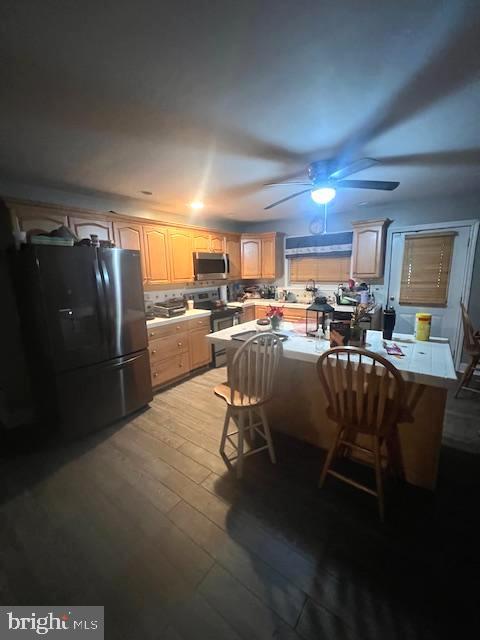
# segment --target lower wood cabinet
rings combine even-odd
[[[256,317],[256,307],[254,306],[251,306],[243,308],[242,313],[240,316],[240,323],[243,323],[251,321],[255,319]]]
[[[150,359],[152,386],[155,388],[177,380],[187,375],[194,370],[207,365],[211,362],[211,348],[205,336],[210,332],[210,317],[180,321],[176,323],[149,329],[147,333],[149,342],[148,346]]]

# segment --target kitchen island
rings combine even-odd
[[[378,331],[368,331],[366,349],[373,351],[390,360],[399,370],[406,383],[405,415],[408,421],[399,424],[399,436],[405,479],[412,484],[433,490],[436,482],[447,392],[457,381],[455,370],[448,342],[444,340],[417,341],[411,336],[394,334],[394,341],[398,343],[405,356],[388,356],[383,346],[382,332]],[[329,348],[329,341],[317,341],[302,334],[300,326],[285,322],[280,331],[289,337],[283,344],[284,354],[277,377],[275,398],[266,406],[271,427],[325,449],[330,448],[337,426],[327,417],[325,399],[316,370],[316,362],[321,352]],[[208,335],[208,341],[223,345],[227,351],[227,358],[231,359],[243,342],[231,338],[234,334],[255,328],[255,322],[249,322]]]

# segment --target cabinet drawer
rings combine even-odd
[[[178,354],[188,351],[188,336],[187,332],[177,334],[154,340],[149,343],[149,347],[150,361],[152,365],[160,361],[174,356]]]
[[[193,319],[188,322],[188,329],[191,331],[205,329],[205,333],[210,332],[210,317],[202,317],[204,318]]]
[[[187,330],[188,324],[186,321],[181,321],[176,323],[158,327],[152,328],[147,328],[148,341],[151,341],[156,339],[174,335]]]
[[[287,307],[283,308],[284,313],[284,317],[285,319],[289,318],[291,319],[300,320],[300,319],[304,320],[306,316],[306,310],[304,309],[294,309]],[[313,318],[315,314],[310,314]]]
[[[187,351],[186,353],[182,353],[156,363],[155,364],[151,363],[151,372],[152,388],[166,383],[188,374],[190,370],[189,355]]]

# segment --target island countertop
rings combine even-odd
[[[365,348],[384,357],[397,367],[406,381],[436,387],[449,388],[458,383],[449,344],[446,340],[433,338],[429,341],[417,341],[413,336],[404,334],[393,334],[393,341],[399,345],[405,356],[394,356],[388,355],[383,345],[382,331],[367,331],[366,343]],[[321,353],[329,348],[329,342],[325,340],[320,341],[320,350],[316,350],[315,339],[302,335],[293,323],[284,323],[279,332],[288,335],[288,339],[283,343],[284,358],[311,363],[315,363]],[[238,348],[243,343],[232,339],[233,335],[241,332],[255,329],[256,321],[251,321],[222,330],[208,335],[208,340],[214,344],[221,344],[228,348]]]

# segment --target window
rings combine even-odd
[[[443,232],[445,233],[415,234],[406,235],[402,269],[400,293],[400,304],[406,305],[447,307],[449,279],[455,234],[455,232]]]
[[[317,282],[324,282],[335,283],[347,281],[350,277],[350,266],[351,260],[350,256],[333,257],[323,256],[301,256],[289,258],[289,281],[292,283],[303,283],[311,279]]]

